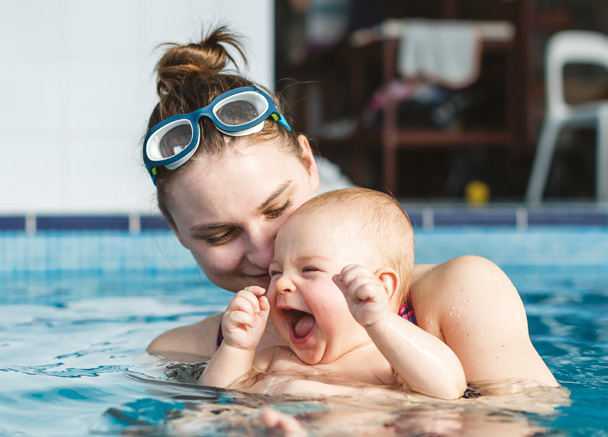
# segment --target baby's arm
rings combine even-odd
[[[228,388],[252,370],[256,347],[259,343],[265,329],[269,312],[269,304],[266,296],[261,296],[266,290],[252,286],[238,292],[227,307],[222,320],[222,331],[224,339],[218,350],[214,353],[208,365],[200,378],[199,383],[213,387]],[[259,301],[256,295],[260,296]]]
[[[388,290],[396,284],[390,275],[378,277],[360,265],[350,265],[345,267],[335,281],[345,294],[350,310],[354,317],[366,330],[375,344],[404,382],[414,391],[430,396],[446,399],[455,399],[461,397],[467,387],[463,367],[454,352],[442,341],[391,311]]]

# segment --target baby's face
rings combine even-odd
[[[307,213],[290,219],[280,230],[275,243],[275,255],[269,269],[271,280],[268,292],[271,309],[270,316],[279,334],[301,360],[308,364],[328,363],[334,361],[345,353],[369,341],[367,334],[351,315],[345,297],[333,280],[334,276],[340,273],[344,266],[355,263],[365,265],[365,245],[359,241],[356,230],[351,224],[338,221],[329,214],[317,213]]]

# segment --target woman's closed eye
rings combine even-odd
[[[219,245],[228,242],[234,235],[236,231],[235,229],[230,229],[218,235],[208,236],[202,238],[210,245]]]
[[[277,218],[284,214],[292,205],[293,204],[291,200],[286,201],[281,207],[269,210],[266,212],[266,216],[270,218]]]

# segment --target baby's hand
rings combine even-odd
[[[350,311],[354,318],[364,327],[370,327],[391,313],[389,300],[387,292],[379,279],[371,272],[362,266],[353,264],[344,267],[339,275],[334,276],[334,281],[345,295]]]
[[[250,286],[238,292],[229,304],[222,319],[222,333],[227,344],[238,349],[254,349],[258,345],[266,327],[269,311],[269,303],[266,297],[262,295],[266,292],[263,288],[255,286]],[[258,300],[257,296],[261,296]]]

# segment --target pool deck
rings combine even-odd
[[[535,226],[591,226],[608,227],[608,205],[591,202],[569,201],[549,202],[536,206],[531,206],[521,203],[495,202],[482,206],[471,206],[461,201],[416,201],[400,200],[415,227],[430,229],[438,227],[461,226],[503,226],[524,229]],[[123,213],[110,214],[85,213],[79,214],[36,213],[28,214],[0,214],[0,231],[26,232],[30,234],[46,231],[89,231],[93,230],[126,231],[136,234],[143,231],[156,230],[169,230],[163,217],[159,215],[138,213]]]

